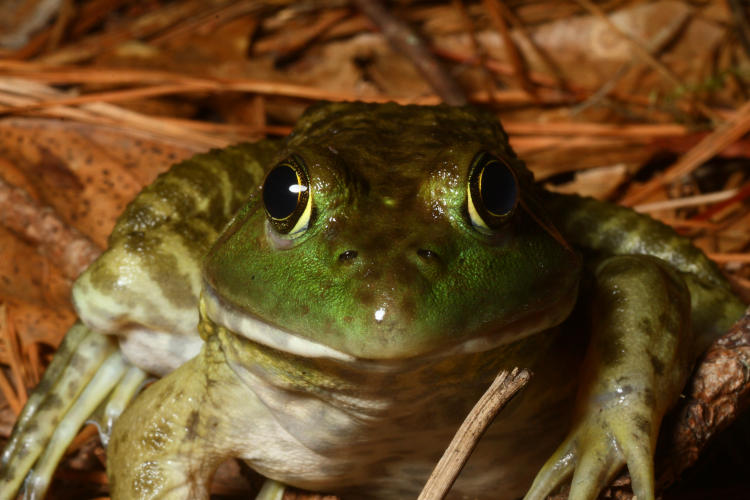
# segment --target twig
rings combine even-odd
[[[750,181],[743,186],[744,187],[739,188],[733,196],[718,204],[693,217],[692,220],[699,221],[705,221],[722,211],[727,207],[733,204],[741,202],[750,197]]]
[[[546,68],[552,76],[555,86],[564,91],[570,91],[571,89],[562,70],[546,50],[541,48],[527,28],[522,19],[515,14],[514,10],[509,7],[505,1],[493,0],[504,17],[508,20],[515,30],[515,34],[523,41],[530,50],[534,52],[539,60]],[[530,79],[532,74],[529,71]]]
[[[357,7],[380,28],[383,34],[395,50],[404,53],[413,63],[433,89],[448,105],[465,105],[468,101],[464,92],[442,67],[439,62],[432,54],[421,39],[403,22],[392,16],[378,0],[353,0]]]
[[[589,147],[594,148],[604,148],[623,147],[629,144],[648,143],[647,138],[624,141],[616,138],[581,135],[573,137],[561,135],[548,136],[540,135],[538,136],[511,136],[510,143],[516,153],[520,155],[527,155],[533,152],[556,150],[558,154],[564,151]],[[559,173],[571,170],[581,170],[593,167],[600,167],[600,163],[593,164],[590,162],[578,161],[573,165],[560,164],[556,165],[547,165],[543,168],[539,168],[535,173],[540,180],[544,178],[546,173],[551,171]]]
[[[659,61],[632,36],[619,28],[600,7],[589,0],[574,0],[580,5],[599,18],[615,33],[627,40],[637,55],[656,70],[677,89],[682,86],[681,81],[676,77],[672,71]],[[699,101],[693,104],[706,116],[715,121],[715,115],[712,110]]]
[[[121,25],[114,29],[80,39],[58,50],[39,57],[38,61],[50,64],[75,63],[85,61],[114,46],[127,40],[140,39],[146,39],[174,25],[182,20],[201,15],[206,8],[206,2],[195,0],[190,0],[183,2],[174,2]]]
[[[639,212],[650,212],[664,210],[670,210],[674,209],[701,205],[721,202],[731,198],[738,192],[738,189],[727,190],[685,197],[666,200],[633,206],[632,208]]]
[[[4,372],[0,369],[0,392],[7,402],[15,416],[18,416],[22,410],[23,404],[18,399],[10,382],[7,378]]]
[[[495,417],[517,392],[527,384],[530,378],[530,373],[524,369],[514,368],[510,373],[504,370],[500,372],[487,390],[475,405],[465,419],[430,476],[417,500],[439,500],[445,497],[486,429]]]
[[[14,380],[16,389],[15,394],[20,405],[25,404],[28,398],[28,394],[25,383],[26,379],[25,375],[24,364],[22,359],[16,331],[12,322],[9,317],[6,304],[2,304],[0,308],[0,334],[5,345],[9,363]]]
[[[183,83],[175,84],[168,84],[96,93],[84,95],[57,98],[21,106],[11,106],[0,108],[0,115],[7,114],[21,114],[40,109],[58,106],[69,106],[95,102],[113,102],[181,93],[208,91],[215,89],[217,85],[208,83],[202,84]]]
[[[704,221],[700,221],[688,219],[683,219],[671,217],[667,217],[657,214],[650,214],[652,218],[654,218],[666,224],[678,229],[703,229],[711,232],[715,232],[719,229],[719,225],[715,223]]]
[[[588,0],[574,0],[591,13],[599,18],[615,33],[629,42],[631,46],[641,58],[659,72],[666,79],[675,86],[680,86],[681,82],[669,69],[651,55],[649,51],[642,46],[632,35],[625,32],[619,28],[599,6]]]
[[[635,138],[652,139],[658,137],[665,137],[684,136],[688,134],[688,130],[685,126],[677,124],[626,124],[620,125],[590,122],[535,122],[503,121],[503,128],[511,135],[547,135],[570,136],[581,135],[603,137]]]
[[[493,98],[495,87],[496,89],[495,80],[492,74],[486,66],[487,56],[486,50],[478,41],[475,27],[467,8],[466,7],[463,0],[452,0],[453,7],[459,15],[461,19],[463,27],[462,29],[467,33],[471,52],[479,61],[478,67],[481,73],[481,77],[478,81],[478,87],[484,90],[491,99]]]
[[[291,55],[299,52],[311,43],[324,35],[327,31],[350,15],[349,9],[335,9],[331,10],[323,10],[316,15],[314,21],[305,26],[292,30],[286,29],[282,29],[280,35],[273,37],[269,37],[254,44],[252,48],[252,53],[256,55],[271,52],[275,53],[276,57],[287,58]]]
[[[739,39],[747,55],[750,56],[750,24],[745,6],[748,2],[737,0],[728,0],[732,13],[731,17],[734,22]]]
[[[0,370],[0,392],[5,398],[15,415],[19,415],[26,400],[24,395],[23,400],[22,402],[19,396],[13,388],[13,386],[7,378],[3,370]],[[7,339],[11,337],[10,326],[8,319],[7,306],[5,303],[0,303],[0,339]],[[11,368],[15,367],[13,349],[9,342],[5,341],[5,348],[8,360],[7,361]],[[17,379],[16,381],[19,386],[23,386],[23,382]],[[15,370],[13,370],[14,375],[15,377]]]
[[[651,180],[622,200],[621,203],[627,206],[631,206],[644,199],[664,185],[690,173],[703,163],[733,143],[750,130],[750,100],[742,106],[732,118],[718,127],[710,134],[705,137],[676,162],[660,175]]]
[[[46,25],[57,13],[60,7],[61,0],[48,0],[41,2],[37,2],[32,10],[27,7],[22,7],[27,15],[20,16],[13,10],[19,10],[19,8],[14,9],[13,4],[4,4],[2,8],[4,16],[9,16],[16,21],[15,25],[10,32],[0,34],[0,45],[19,48],[26,44],[32,36],[34,32]]]
[[[16,80],[27,79],[48,84],[110,84],[115,85],[138,84],[142,86],[137,89],[125,89],[91,93],[81,96],[68,96],[62,100],[39,105],[46,106],[101,100],[114,101],[134,98],[130,92],[138,92],[137,97],[143,97],[196,91],[233,92],[243,92],[318,100],[340,101],[359,100],[370,102],[385,102],[390,101],[402,103],[429,104],[439,103],[439,97],[432,95],[409,98],[401,98],[385,95],[369,96],[277,81],[248,78],[223,79],[207,77],[194,77],[162,71],[114,68],[85,68],[44,66],[39,64],[0,60],[0,71],[6,72],[4,76],[6,80]],[[512,89],[494,91],[494,100],[499,102],[520,103],[528,103],[532,101],[525,92]],[[471,97],[479,101],[489,99],[483,91]],[[549,92],[544,97],[550,99],[556,96]]]
[[[62,0],[58,8],[57,17],[49,32],[51,32],[46,44],[47,50],[51,50],[57,48],[63,38],[68,26],[74,18],[76,9],[72,0]]]
[[[515,75],[523,89],[531,94],[535,94],[536,90],[530,79],[528,71],[528,67],[524,58],[511,36],[510,30],[501,10],[500,2],[497,0],[483,0],[482,3],[496,31],[501,35],[506,54],[513,67]]]
[[[616,70],[611,78],[602,85],[589,97],[583,102],[573,109],[573,113],[579,113],[596,104],[610,94],[615,88],[620,81],[630,70],[634,66],[636,58],[634,57],[629,61],[624,63]],[[646,50],[650,53],[656,53],[662,50],[673,38],[676,33],[681,30],[689,19],[688,13],[682,13],[665,26],[661,28],[647,45]]]
[[[239,17],[255,12],[261,8],[256,2],[234,2],[226,5],[219,5],[218,7],[208,10],[197,15],[187,17],[169,29],[152,38],[149,42],[155,45],[160,45],[179,36],[184,36],[192,32],[200,30],[209,30],[214,28],[218,25],[229,22]]]
[[[158,138],[167,138],[180,140],[194,148],[196,152],[213,147],[224,147],[228,144],[227,140],[192,130],[148,116],[101,102],[93,102],[77,108],[72,107],[56,106],[38,111],[45,116],[60,117],[86,123],[114,126],[127,126],[133,129],[149,133]],[[63,94],[49,87],[27,80],[7,78],[0,80],[0,104],[16,106],[26,106],[43,100],[58,99]]]
[[[86,33],[92,28],[114,12],[124,4],[130,0],[92,0],[80,6],[77,15],[69,29],[68,36],[72,39],[77,39]]]
[[[750,253],[710,253],[706,255],[712,260],[718,263],[735,263],[750,264]]]
[[[433,47],[431,51],[442,58],[462,64],[473,65],[484,64],[487,69],[499,75],[508,76],[515,76],[515,70],[511,64],[500,61],[491,57],[487,57],[485,61],[481,61],[476,57],[441,47]],[[528,73],[530,79],[535,85],[558,89],[560,86],[558,81],[546,74],[530,70]],[[584,89],[576,89],[581,93]],[[0,60],[0,65],[5,62]]]
[[[190,129],[215,135],[229,134],[247,137],[262,135],[286,136],[291,133],[293,127],[286,125],[264,125],[260,126],[248,124],[228,123],[218,123],[198,120],[178,118],[160,115],[159,118],[165,122],[175,124]]]

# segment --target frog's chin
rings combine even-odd
[[[319,342],[314,341],[268,323],[261,318],[239,310],[231,304],[226,302],[210,285],[204,284],[201,296],[201,317],[233,333],[250,341],[291,355],[308,358],[324,358],[358,366],[371,365],[372,369],[383,368],[407,360],[436,358],[488,351],[559,324],[568,315],[570,308],[566,305],[556,308],[556,312],[549,311],[544,322],[527,318],[515,322],[499,332],[466,339],[461,342],[425,352],[400,358],[379,358],[373,359],[344,352]]]

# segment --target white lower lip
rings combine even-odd
[[[204,283],[202,294],[206,314],[211,320],[235,333],[258,343],[280,351],[308,358],[328,358],[346,362],[355,362],[357,358],[319,343],[300,337],[289,332],[277,328],[263,321],[237,311],[229,305],[225,304],[212,288]]]
[[[201,298],[206,315],[214,322],[236,334],[262,345],[290,354],[302,357],[332,359],[360,370],[388,371],[400,370],[416,361],[420,362],[464,354],[485,352],[528,336],[558,324],[566,317],[575,298],[575,294],[571,294],[571,303],[568,308],[564,305],[557,310],[547,312],[537,321],[521,321],[515,324],[508,325],[504,331],[467,339],[460,343],[410,358],[397,359],[367,359],[348,354],[320,343],[299,336],[287,330],[280,329],[257,318],[243,313],[221,299],[212,287],[204,282]]]

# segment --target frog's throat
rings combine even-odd
[[[409,359],[365,359],[339,350],[318,342],[305,338],[266,322],[261,318],[239,310],[231,304],[226,302],[208,283],[204,282],[200,302],[200,310],[201,322],[205,319],[241,337],[270,348],[296,356],[307,358],[324,358],[341,362],[348,365],[377,370],[395,369],[402,361],[408,363]],[[489,351],[503,344],[507,344],[557,325],[567,317],[575,302],[576,293],[571,293],[570,299],[547,311],[545,321],[522,321],[503,332],[467,339],[462,342],[416,356],[422,360]]]

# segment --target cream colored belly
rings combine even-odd
[[[387,398],[344,402],[343,408],[334,402],[294,391],[280,390],[245,369],[240,377],[250,382],[255,397],[256,416],[245,437],[248,451],[242,456],[252,468],[264,475],[301,488],[324,492],[336,492],[347,498],[401,499],[415,498],[471,404],[451,398],[409,408]],[[544,461],[563,437],[568,413],[562,401],[573,399],[566,396],[540,412],[535,400],[540,391],[530,386],[528,393],[513,403],[488,430],[454,487],[451,498],[517,498],[522,495]]]

